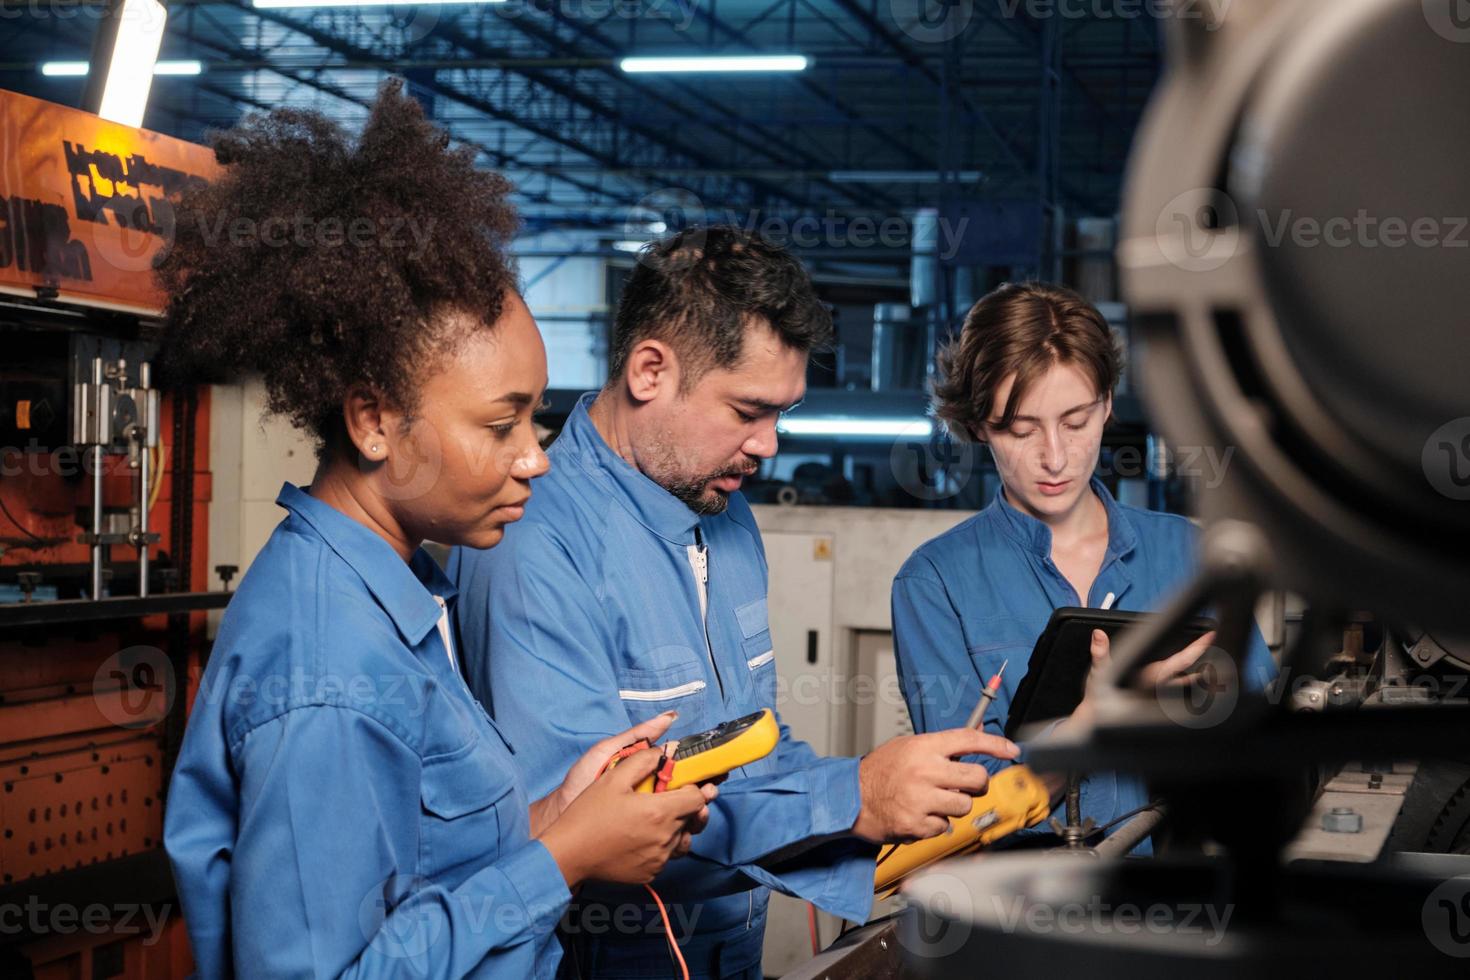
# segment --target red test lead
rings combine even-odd
[[[982,690],[980,700],[975,707],[966,723],[967,728],[980,728],[983,724],[985,715],[995,698],[1000,685],[1003,673],[1008,663],[1006,659]]]

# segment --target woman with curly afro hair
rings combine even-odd
[[[586,879],[646,883],[701,830],[714,789],[693,787],[654,796],[632,789],[659,764],[660,752],[647,750],[600,776],[605,761],[625,743],[662,736],[671,718],[657,718],[591,749],[547,798],[529,803],[510,748],[461,679],[451,615],[456,591],[420,542],[491,547],[520,515],[534,479],[548,468],[530,419],[548,381],[544,349],[504,250],[516,223],[504,178],[474,168],[394,81],[386,85],[356,141],[321,115],[284,109],[258,116],[213,139],[224,174],[180,203],[175,241],[157,265],[168,298],[161,360],[177,384],[260,375],[272,409],[316,436],[320,464],[309,488],[284,485],[277,501],[288,512],[242,581],[221,623],[169,790],[165,837],[201,976],[553,976],[561,953],[553,931],[574,890]]]

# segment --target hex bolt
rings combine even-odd
[[[19,572],[17,576],[19,586],[24,594],[24,602],[28,603],[32,602],[32,594],[41,582],[42,576],[37,572]]]
[[[1325,831],[1335,833],[1361,833],[1363,823],[1362,815],[1353,809],[1346,807],[1332,807],[1322,818],[1322,826]]]

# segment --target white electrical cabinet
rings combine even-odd
[[[778,672],[778,707],[783,721],[820,755],[833,755],[835,735],[828,688],[832,676],[833,598],[834,579],[833,538],[829,534],[764,530],[762,535],[771,573],[768,608]]]
[[[753,508],[765,545],[770,573],[768,605],[778,676],[778,712],[795,737],[807,741],[820,755],[859,755],[894,736],[912,731],[899,688],[893,652],[890,600],[892,580],[903,563],[920,545],[970,516],[972,512],[831,507],[788,507],[760,505]],[[780,976],[793,970],[813,955],[806,903],[774,894],[768,921],[762,971],[768,976]],[[824,947],[835,939],[842,923],[830,916],[818,914],[819,945]]]

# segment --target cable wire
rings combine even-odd
[[[1157,799],[1128,812],[1103,825],[1099,826],[1088,832],[1088,836],[1100,833],[1104,833],[1111,828],[1144,812],[1158,808],[1164,803],[1164,799]]]
[[[0,511],[3,511],[5,517],[19,530],[39,546],[44,547],[49,547],[50,543],[35,534],[19,522],[12,514],[2,498],[0,498]]]

